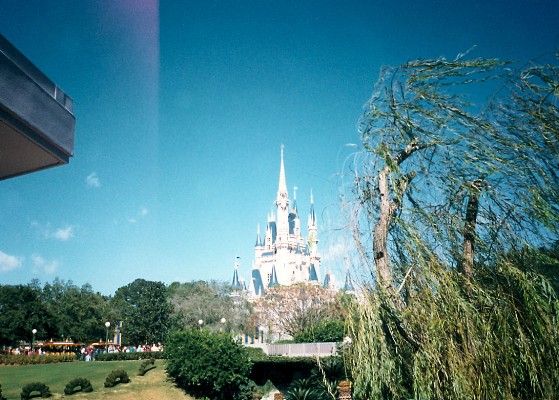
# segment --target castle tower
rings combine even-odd
[[[296,199],[297,187],[294,187],[293,196],[293,202],[289,199],[284,160],[284,148],[282,144],[280,155],[280,166],[278,186],[275,202],[275,210],[268,217],[264,239],[260,233],[260,227],[258,226],[254,248],[255,254],[249,288],[251,296],[261,296],[270,287],[300,283],[308,283],[319,284],[320,258],[318,251],[318,228],[315,214],[312,194],[309,214],[308,231],[308,239],[302,236],[298,207]]]

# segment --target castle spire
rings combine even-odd
[[[281,148],[281,154],[280,169],[280,173],[278,189],[278,193],[277,197],[279,201],[281,196],[287,198],[287,187],[285,175],[284,160],[283,156],[284,152],[284,146],[282,143]]]
[[[310,205],[310,210],[309,215],[308,224],[309,230],[312,226],[312,228],[316,228],[316,218],[314,208],[314,203],[312,190],[311,188]]]

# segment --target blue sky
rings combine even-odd
[[[323,268],[343,275],[343,249],[348,245],[339,229],[343,220],[338,211],[339,174],[344,160],[359,142],[356,126],[362,107],[371,94],[381,66],[401,64],[412,58],[453,57],[475,45],[473,56],[528,60],[559,48],[559,0],[500,1],[162,1],[107,0],[91,1],[0,1],[0,32],[74,99],[74,112],[77,119],[75,154],[68,165],[0,182],[0,284],[29,283],[34,277],[44,283],[58,277],[82,285],[86,282],[105,295],[138,278],[168,282],[201,279],[231,280],[236,255],[241,257],[240,275],[249,276],[257,225],[263,228],[277,192],[281,144],[285,144],[285,165],[290,198],[297,185],[297,203],[305,225],[312,188],[317,213]]]

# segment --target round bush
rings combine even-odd
[[[120,383],[128,383],[130,380],[126,371],[122,370],[114,370],[108,375],[104,384],[105,387],[112,387]]]
[[[41,398],[47,398],[51,396],[51,393],[49,388],[46,384],[38,382],[28,384],[22,388],[21,396],[21,400],[25,400],[30,399],[33,392],[39,392]]]
[[[80,391],[85,392],[89,392],[93,391],[92,385],[88,379],[80,377],[78,377],[69,382],[65,387],[64,392],[66,395],[70,395],[76,392]]]
[[[223,333],[213,333],[209,331],[196,329],[187,331],[176,332],[169,336],[165,349],[167,360],[167,372],[177,385],[193,397],[200,398],[206,397],[217,400],[239,400],[252,399],[252,392],[255,386],[248,378],[252,365],[247,351],[227,334]]]

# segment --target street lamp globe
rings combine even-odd
[[[225,324],[227,321],[223,316],[220,321],[222,324]]]
[[[108,320],[106,323],[105,321],[106,333],[105,348],[105,352],[108,352],[108,331],[111,324]]]
[[[36,328],[32,329],[32,338],[31,347],[31,351],[34,352],[34,345],[35,335],[37,332]]]

